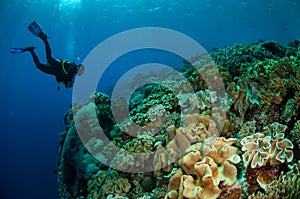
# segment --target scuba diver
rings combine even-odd
[[[81,64],[76,65],[74,62],[66,61],[68,60],[57,59],[53,58],[51,54],[51,49],[48,40],[49,37],[45,34],[41,27],[37,22],[33,21],[28,27],[29,31],[35,36],[39,38],[43,41],[45,45],[46,53],[47,64],[42,64],[39,60],[39,59],[34,50],[35,48],[34,46],[30,46],[25,48],[12,48],[11,47],[10,52],[14,54],[20,54],[26,52],[30,52],[32,56],[34,62],[37,68],[43,72],[47,74],[54,75],[58,84],[57,89],[59,90],[60,89],[59,84],[64,84],[66,88],[69,88],[73,86],[74,80],[75,75],[82,75],[84,71],[84,66],[85,65]]]

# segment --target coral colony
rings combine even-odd
[[[117,124],[111,112],[111,100],[106,94],[96,92],[91,95],[89,102],[75,105],[65,114],[66,130],[60,134],[60,147],[57,163],[57,170],[59,182],[59,193],[62,198],[115,199],[215,199],[219,198],[226,199],[251,198],[259,199],[280,198],[293,199],[300,198],[300,116],[299,112],[300,100],[300,41],[296,40],[284,45],[270,41],[262,41],[248,45],[237,44],[231,47],[216,49],[209,53],[216,67],[204,66],[200,69],[214,77],[216,68],[221,75],[225,88],[228,105],[222,108],[213,106],[214,101],[220,100],[216,92],[209,89],[200,73],[192,66],[201,65],[201,57],[194,57],[188,62],[184,62],[177,70],[186,78],[180,81],[168,73],[163,77],[165,85],[147,84],[135,91],[129,102],[130,119]],[[89,121],[81,124],[90,126],[94,131],[84,132],[91,136],[83,141],[79,138],[74,122]],[[151,162],[146,158],[142,161],[136,161],[125,152],[146,153],[155,152]],[[145,128],[143,134],[130,135],[126,134],[133,128],[133,124]],[[95,132],[100,125],[111,144],[105,143],[104,139]],[[135,173],[131,172],[122,172],[131,168],[143,168],[146,172]],[[118,156],[114,156],[112,143],[122,150]],[[192,86],[195,96],[185,91],[186,83]],[[176,96],[171,90],[180,87],[184,90]],[[96,111],[97,121],[89,116],[90,111]],[[105,165],[96,159],[95,155],[109,163]],[[121,171],[108,166],[117,164]],[[146,170],[149,166],[154,167],[153,171]],[[136,81],[143,81],[143,78],[136,78]],[[167,151],[165,145],[169,146]]]

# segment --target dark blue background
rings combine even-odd
[[[259,39],[272,40],[284,43],[300,37],[300,0],[267,0],[246,1],[234,0],[224,5],[223,0],[181,0],[177,1],[161,0],[154,1],[108,0],[91,1],[87,0],[50,0],[46,1],[28,0],[2,0],[0,4],[0,37],[1,41],[0,48],[1,63],[0,78],[1,84],[0,122],[0,150],[1,154],[0,171],[0,199],[11,199],[27,198],[34,199],[46,198],[52,199],[57,198],[57,177],[52,171],[55,167],[59,133],[64,130],[63,117],[71,103],[72,90],[63,89],[57,92],[55,78],[44,74],[36,69],[29,54],[13,55],[9,53],[9,47],[24,47],[30,45],[35,45],[41,60],[45,61],[44,47],[41,40],[31,35],[27,29],[27,25],[34,20],[38,21],[43,27],[47,34],[52,37],[50,41],[53,51],[53,55],[57,58],[69,58],[78,62],[82,61],[92,49],[102,41],[113,35],[125,30],[141,27],[150,26],[169,28],[179,31],[193,38],[204,46],[208,50],[214,47],[221,47],[238,43],[248,43]],[[114,66],[117,74],[119,64],[127,68],[143,61],[140,55],[136,57],[119,61]],[[101,89],[108,92],[112,86],[112,82],[108,81]],[[157,56],[156,61],[164,62],[163,56]],[[178,64],[175,60],[172,64]]]

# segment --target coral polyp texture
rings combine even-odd
[[[175,68],[180,75],[165,71],[159,75],[147,74],[137,75],[133,80],[132,85],[144,85],[131,93],[128,102],[123,99],[111,99],[108,95],[99,92],[91,93],[87,102],[74,104],[65,115],[66,130],[61,133],[56,170],[58,177],[60,198],[78,199],[82,198],[97,199],[242,199],[259,199],[280,198],[293,199],[300,198],[300,45],[300,41],[296,40],[283,45],[272,41],[262,41],[250,44],[237,44],[231,47],[216,49],[209,53],[211,60],[200,54],[183,61],[181,65]],[[217,85],[216,78],[221,78],[224,92]],[[114,111],[121,115],[116,120]],[[159,79],[161,84],[151,83]],[[206,80],[208,75],[213,80]]]

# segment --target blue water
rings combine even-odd
[[[96,0],[45,0],[41,1],[33,0],[9,0],[0,2],[0,33],[1,43],[0,47],[1,65],[0,79],[1,83],[1,99],[0,108],[1,112],[0,139],[1,160],[0,165],[0,199],[19,199],[23,198],[38,199],[57,199],[57,177],[52,171],[55,167],[59,133],[64,130],[63,116],[70,106],[72,99],[72,90],[64,88],[57,92],[55,77],[44,74],[36,69],[29,54],[13,55],[9,53],[9,47],[24,47],[30,45],[35,45],[41,60],[45,61],[44,47],[42,42],[37,38],[31,35],[27,29],[27,25],[34,20],[40,23],[48,35],[52,37],[50,41],[54,57],[59,58],[68,58],[81,63],[92,49],[104,40],[120,32],[134,28],[151,26],[169,28],[183,33],[191,37],[201,44],[206,50],[231,45],[235,43],[247,43],[259,40],[273,40],[282,44],[300,37],[300,0],[257,0],[247,1],[233,0],[228,3],[224,4],[222,0],[180,0],[175,1],[159,0]],[[138,52],[116,61],[108,73],[107,84],[101,86],[99,90],[109,93],[115,80],[123,69],[129,67],[151,61],[160,62],[173,66],[179,64],[178,58],[170,59],[173,55],[160,54],[156,52]]]

